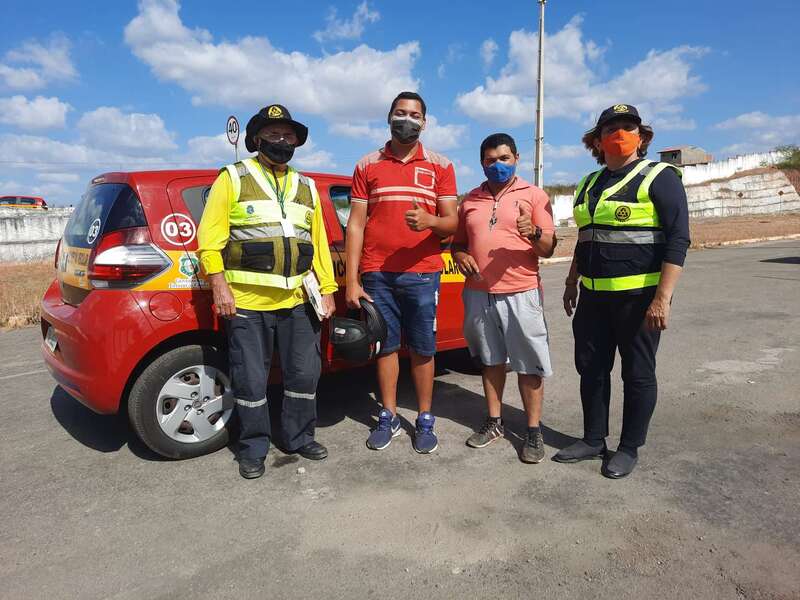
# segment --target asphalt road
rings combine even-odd
[[[319,439],[330,448],[331,458],[318,464],[272,451],[266,477],[251,482],[240,479],[230,450],[182,463],[159,460],[138,443],[122,419],[95,415],[56,388],[39,359],[37,328],[0,333],[0,597],[7,598],[529,598],[800,598],[800,241],[691,252],[674,302],[672,320],[659,352],[660,400],[637,471],[624,481],[602,478],[598,463],[525,465],[516,458],[516,435],[479,451],[463,444],[485,414],[479,377],[458,372],[451,356],[440,361],[434,404],[441,449],[431,456],[416,455],[404,435],[383,452],[371,452],[363,445],[377,407],[370,370],[324,379],[321,385]],[[545,437],[548,456],[582,433],[569,323],[559,305],[566,265],[546,266],[544,276],[555,376],[546,384]],[[523,432],[524,418],[512,376],[507,390],[505,419],[513,432]],[[407,376],[402,379],[401,414],[413,422],[413,397]],[[614,391],[611,446],[615,448],[620,424],[620,385]]]

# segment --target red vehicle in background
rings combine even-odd
[[[0,196],[0,208],[15,208],[38,209],[48,210],[47,204],[43,198],[31,196]]]
[[[227,370],[226,341],[221,322],[213,312],[210,289],[199,271],[196,231],[216,170],[107,173],[94,179],[74,212],[55,253],[57,276],[43,297],[41,327],[44,362],[60,386],[92,410],[105,414],[126,410],[135,431],[147,446],[165,457],[188,458],[214,451],[228,444],[227,424],[232,412],[233,402]],[[306,173],[316,181],[340,291],[336,294],[337,312],[344,313],[344,236],[350,205],[351,177]],[[461,292],[464,280],[445,248],[438,317],[437,350],[463,348]],[[333,371],[353,367],[334,357],[323,326],[323,371]]]

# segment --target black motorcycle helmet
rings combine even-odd
[[[382,316],[374,304],[363,298],[360,301],[361,309],[361,320],[347,317],[332,317],[330,324],[330,338],[334,351],[334,356],[351,362],[360,363],[366,362],[378,355],[387,335],[387,326]]]

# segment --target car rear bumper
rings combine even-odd
[[[119,409],[121,397],[129,377],[138,360],[148,350],[142,348],[142,341],[152,335],[152,328],[139,306],[128,290],[105,290],[88,294],[79,306],[63,303],[57,282],[53,282],[42,299],[42,353],[46,366],[56,381],[66,391],[95,412],[106,414],[116,413]],[[43,341],[49,327],[54,328],[58,343],[55,352],[51,351]]]

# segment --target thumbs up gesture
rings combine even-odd
[[[433,218],[431,214],[417,204],[417,200],[412,200],[412,209],[405,213],[405,220],[409,228],[413,231],[423,231],[431,227]]]
[[[525,203],[521,203],[518,205],[519,211],[519,215],[517,219],[517,228],[520,235],[528,240],[535,231],[532,224],[530,208]]]

